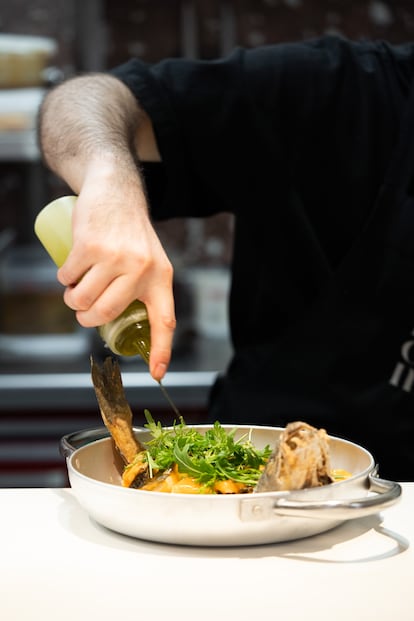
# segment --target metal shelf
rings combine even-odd
[[[25,130],[0,131],[0,161],[5,162],[36,162],[40,161],[40,154],[37,143],[37,138],[35,129],[29,129]]]
[[[78,409],[96,409],[96,399],[90,375],[89,355],[85,354],[70,360],[51,360],[0,362],[0,416],[2,412],[52,410],[59,412]],[[179,408],[206,408],[209,391],[218,373],[226,368],[231,354],[231,348],[226,340],[196,339],[187,352],[174,354],[172,363],[163,383],[174,401]],[[120,364],[123,382],[128,401],[133,408],[168,408],[168,404],[158,385],[150,375],[144,362],[140,358],[130,359],[120,358]]]

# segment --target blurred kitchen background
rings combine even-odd
[[[107,70],[134,55],[150,62],[175,55],[208,59],[226,55],[237,45],[250,47],[282,41],[305,39],[331,32],[355,38],[377,38],[397,43],[414,39],[414,2],[408,0],[2,0],[0,6],[0,481],[0,487],[66,486],[65,465],[58,449],[61,435],[102,425],[89,375],[89,353],[101,360],[107,355],[94,330],[82,330],[62,301],[62,291],[55,278],[55,267],[33,235],[33,224],[36,214],[47,202],[71,191],[43,166],[37,147],[35,125],[38,106],[46,90],[63,79],[81,72]],[[231,352],[228,335],[226,309],[232,237],[232,217],[223,214],[205,221],[171,221],[156,227],[175,267],[178,328],[171,370],[164,382],[188,422],[203,421],[208,391],[216,373],[225,368]],[[171,424],[173,416],[142,360],[120,360],[127,395],[133,409],[137,426],[143,423],[143,408],[150,408],[154,417]]]

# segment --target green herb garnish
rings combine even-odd
[[[257,482],[261,473],[260,469],[267,461],[272,449],[267,445],[262,451],[254,447],[248,434],[237,440],[234,439],[235,430],[227,431],[217,422],[203,434],[193,428],[187,426],[182,416],[170,429],[163,428],[160,422],[156,423],[148,410],[144,411],[147,422],[145,426],[151,432],[151,439],[146,442],[147,457],[151,470],[158,470],[163,471],[177,464],[179,471],[193,477],[199,483],[212,488],[217,481],[230,479],[248,486],[254,486]]]

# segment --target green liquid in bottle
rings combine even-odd
[[[147,321],[144,323],[139,323],[131,325],[122,332],[114,344],[114,348],[119,351],[121,355],[128,356],[134,355],[138,352],[141,357],[149,364],[150,346],[149,322]],[[141,337],[137,338],[137,330],[140,334]]]
[[[140,355],[149,365],[149,358],[151,345],[150,332],[150,328],[145,305],[141,302],[137,300],[132,302],[118,318],[102,326],[98,327],[98,331],[102,338],[113,352],[120,355],[127,356]]]

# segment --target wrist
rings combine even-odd
[[[66,169],[66,178],[74,191],[78,194],[85,191],[86,186],[96,188],[111,188],[112,192],[116,188],[121,187],[125,188],[127,184],[133,187],[137,187],[142,190],[143,186],[140,172],[138,162],[134,159],[133,155],[126,150],[117,150],[110,149],[106,150],[101,150],[97,153],[88,156],[86,160],[77,159],[73,163],[72,167],[68,166]]]

